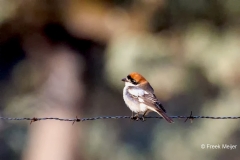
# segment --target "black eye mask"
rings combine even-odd
[[[129,79],[130,80],[132,84],[137,85],[138,83],[129,75],[128,74],[127,79]]]

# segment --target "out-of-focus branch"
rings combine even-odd
[[[78,60],[82,60],[80,56],[79,58],[76,53],[63,44],[59,45],[53,45],[47,41],[45,37],[38,33],[37,33],[25,38],[23,44],[25,52],[26,51],[28,59],[39,67],[46,73],[45,78],[45,82],[38,88],[37,95],[39,100],[36,107],[35,113],[37,116],[41,115],[65,117],[74,116],[77,112],[81,115],[80,111],[84,94],[84,88],[81,81],[83,66]],[[25,160],[33,159],[37,160],[44,159],[74,159],[79,155],[77,151],[78,149],[78,144],[74,138],[79,137],[80,133],[77,128],[68,127],[52,121],[46,125],[44,124],[40,124],[29,128],[29,132],[27,146],[24,153],[23,158]],[[41,134],[43,133],[48,133],[45,135]]]
[[[100,4],[95,2],[83,1],[71,1],[66,14],[64,18],[64,23],[72,34],[78,37],[83,37],[93,39],[100,41],[107,41],[114,36],[122,33],[123,31],[128,32],[143,32],[149,30],[149,22],[156,8],[164,4],[157,1],[154,3],[149,3],[145,1],[140,2],[135,5],[128,10],[123,9],[103,3]]]

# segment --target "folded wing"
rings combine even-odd
[[[166,111],[165,109],[157,98],[154,93],[150,93],[140,88],[133,86],[132,86],[128,88],[128,91],[132,97],[138,99],[139,102],[144,103],[148,106],[149,106],[149,110],[151,110],[158,113],[161,116],[167,121],[170,123],[172,123],[174,122],[170,117],[166,115]]]
[[[166,113],[166,111],[164,107],[163,107],[161,103],[157,98],[154,93],[150,93],[145,91],[145,90],[142,89],[137,87],[131,86],[130,88],[129,86],[128,92],[132,95],[134,95],[134,97],[139,99],[139,101],[144,103],[149,106],[155,107],[162,110]]]

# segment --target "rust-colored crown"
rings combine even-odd
[[[133,80],[134,79],[137,83],[146,83],[147,82],[145,78],[140,74],[136,72],[133,72],[129,74]]]

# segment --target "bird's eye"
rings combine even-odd
[[[135,80],[129,75],[128,74],[127,79],[131,81],[132,84],[136,85],[139,84],[135,81],[137,80]]]
[[[133,78],[131,81],[135,86],[137,83]]]

